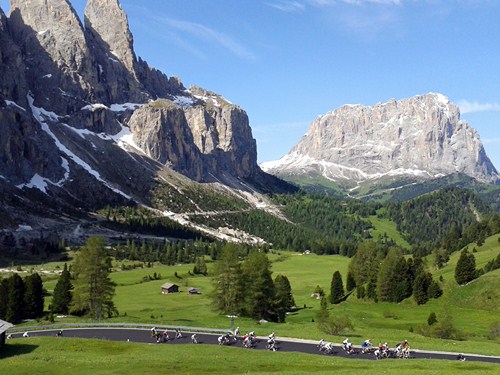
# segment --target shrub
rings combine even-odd
[[[432,311],[429,315],[428,319],[427,320],[428,325],[431,326],[436,323],[437,323],[437,317],[435,313],[433,312]]]
[[[354,327],[349,317],[345,315],[337,315],[339,316],[329,318],[324,320],[318,324],[320,330],[325,333],[331,335],[337,335],[335,336],[341,335],[347,332],[348,330],[353,331]]]
[[[393,312],[389,311],[384,311],[383,314],[384,318],[391,318],[396,320],[400,318]]]
[[[500,339],[500,322],[495,322],[490,326],[490,330],[488,335],[488,339],[493,340],[495,340]]]

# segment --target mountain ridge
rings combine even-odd
[[[167,76],[135,55],[127,17],[118,0],[87,0],[83,24],[68,0],[12,0],[8,17],[0,8],[0,126],[3,130],[0,139],[0,184],[5,193],[0,199],[5,215],[4,228],[52,226],[51,221],[79,220],[109,205],[139,205],[153,209],[153,191],[163,184],[178,184],[181,179],[172,176],[179,173],[189,178],[190,182],[211,189],[211,184],[219,184],[234,191],[241,198],[252,202],[263,198],[260,193],[294,191],[296,188],[262,171],[257,163],[257,149],[246,112],[220,95],[196,86],[186,89],[179,78]]]
[[[411,176],[422,180],[440,177],[455,173],[463,173],[486,183],[499,183],[499,174],[487,156],[478,134],[466,121],[461,120],[459,108],[448,100],[443,94],[430,93],[396,101],[392,99],[384,103],[378,103],[372,106],[352,105],[345,105],[316,118],[311,124],[307,132],[288,154],[277,161],[261,163],[263,170],[286,179],[293,176],[319,176],[332,181],[349,181],[354,184],[369,180],[375,181],[384,177]]]

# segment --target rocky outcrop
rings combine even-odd
[[[101,90],[100,102],[108,104],[117,103],[122,103],[127,101],[141,103],[151,99],[168,98],[182,93],[185,89],[180,80],[174,77],[170,78],[161,72],[151,67],[144,61],[136,58],[133,45],[133,36],[129,28],[127,16],[117,0],[89,0],[85,9],[85,34],[90,48],[95,59],[94,66],[96,73],[98,84],[105,89]]]
[[[219,95],[197,87],[191,87],[190,92],[201,101],[201,105],[188,106],[185,110],[187,121],[190,127],[195,143],[202,154],[211,155],[213,160],[211,173],[218,173],[215,171],[232,171],[236,176],[246,178],[256,171],[257,157],[256,143],[252,136],[247,114],[239,107],[229,102]]]
[[[477,133],[467,122],[460,120],[459,108],[441,94],[431,93],[397,101],[392,100],[369,107],[358,105],[346,105],[317,118],[311,125],[307,133],[287,155],[278,161],[263,164],[263,168],[274,174],[281,175],[317,174],[332,180],[351,180],[360,181],[379,178],[385,176],[409,175],[424,178],[436,177],[459,172],[470,176],[484,182],[496,182],[499,178],[497,171],[487,156]]]
[[[178,78],[167,76],[136,57],[126,15],[117,0],[89,0],[85,9],[85,29],[68,0],[12,0],[9,18],[2,16],[2,36],[13,45],[13,52],[8,57],[10,67],[15,70],[17,77],[0,83],[7,98],[30,110],[25,98],[33,97],[33,106],[53,114],[51,121],[59,121],[78,129],[113,135],[121,131],[121,124],[129,127],[138,146],[149,156],[199,181],[215,180],[221,172],[242,178],[261,173],[256,161],[256,147],[246,113],[239,107],[230,103],[215,93],[196,87],[186,90]],[[113,109],[118,103],[138,103],[119,109]],[[155,99],[155,104],[142,106]],[[164,104],[170,101],[167,109]]]
[[[128,101],[138,103],[147,101],[149,97],[139,81],[136,72],[136,58],[133,48],[133,38],[129,29],[127,17],[121,8],[117,0],[89,0],[85,9],[85,33],[89,47],[92,51],[95,60],[94,67],[98,85],[102,88],[99,92],[99,101],[106,104],[121,103]]]
[[[133,37],[129,29],[127,17],[117,0],[89,0],[85,9],[85,30],[101,41],[101,43],[105,44],[109,52],[108,59],[115,59],[122,63],[128,73],[136,79],[136,57],[133,48]]]
[[[23,53],[27,67],[26,75],[30,85],[29,89],[33,92],[37,106],[50,109],[59,114],[65,114],[73,111],[87,101],[92,100],[96,80],[92,68],[92,58],[85,37],[82,25],[76,13],[69,2],[65,0],[54,0],[50,1],[40,0],[12,0],[8,23],[12,37]]]
[[[0,141],[0,173],[3,183],[11,183],[20,188],[33,188],[59,199],[57,206],[65,199],[68,206],[95,208],[114,195],[121,201],[135,200],[140,203],[149,196],[148,190],[156,180],[155,175],[162,168],[169,168],[199,182],[219,182],[245,189],[254,182],[259,189],[272,190],[274,186],[286,190],[287,186],[262,172],[257,163],[256,147],[245,111],[215,93],[196,87],[186,90],[179,78],[167,76],[135,55],[132,36],[126,16],[118,0],[89,0],[85,9],[84,28],[69,0],[12,0],[9,17],[0,12],[0,74],[0,126],[4,129]]]
[[[184,92],[194,96],[186,96],[177,104],[170,100],[162,99],[150,103],[135,111],[129,122],[135,144],[143,150],[152,158],[171,167],[197,181],[210,181],[222,179],[224,174],[245,179],[261,171],[257,166],[256,142],[252,137],[247,115],[241,108],[228,102],[218,95],[199,88],[191,88],[189,92]]]
[[[191,178],[199,181],[203,179],[203,165],[201,155],[194,143],[192,134],[187,124],[183,109],[179,106],[168,100],[158,100],[147,105],[135,111],[131,118],[129,123],[135,144],[146,153],[149,157],[169,166]]]
[[[26,66],[24,62],[24,56],[18,45],[13,41],[5,13],[0,9],[0,70],[0,127],[1,131],[0,142],[0,177],[8,180],[15,185],[28,182],[35,176],[44,176],[56,180],[62,176],[61,160],[51,141],[41,129],[39,124],[35,121],[30,110],[26,94],[31,86],[25,76]]]
[[[0,7],[0,78],[0,99],[8,99],[24,107],[27,106],[26,95],[28,88],[24,73],[26,69],[21,51],[11,38],[6,16]]]

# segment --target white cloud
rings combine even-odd
[[[305,5],[304,4],[297,1],[291,1],[283,0],[281,1],[272,3],[268,3],[266,4],[281,11],[292,13],[295,12],[300,12],[305,9]]]
[[[201,24],[192,22],[175,20],[173,19],[167,19],[166,22],[170,27],[190,34],[198,38],[221,46],[240,58],[250,60],[255,60],[255,55],[250,51],[226,34],[219,32]]]
[[[287,12],[300,12],[306,9],[307,6],[320,7],[326,7],[338,5],[349,5],[360,6],[373,4],[376,5],[401,5],[403,0],[310,0],[301,2],[293,0],[280,0],[273,2],[268,2],[267,5],[282,11]]]
[[[199,23],[179,20],[167,17],[161,12],[154,13],[148,7],[134,5],[130,5],[135,14],[142,14],[143,19],[148,19],[144,22],[143,27],[148,27],[148,33],[164,37],[167,35],[170,43],[174,43],[191,54],[201,59],[207,59],[206,46],[208,44],[215,45],[223,48],[239,58],[252,61],[256,60],[255,54],[243,45],[227,34],[220,32]],[[200,47],[200,44],[196,41],[201,41],[204,47]],[[165,24],[169,29],[163,28]]]
[[[500,111],[500,103],[480,103],[476,101],[472,101],[463,100],[459,101],[458,100],[458,105],[462,114],[478,112]]]

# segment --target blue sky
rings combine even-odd
[[[488,154],[496,167],[500,168],[500,1],[494,0],[204,0],[121,0],[133,34],[136,54],[168,75],[180,77],[186,87],[198,85],[218,93],[247,111],[258,148],[259,162],[277,159],[287,153],[299,140],[316,117],[345,104],[372,105],[392,98],[399,99],[430,92],[440,92],[459,105],[464,119],[477,129]],[[70,0],[79,15],[83,14],[86,0]],[[0,5],[5,12],[9,8],[7,0],[0,0]]]

